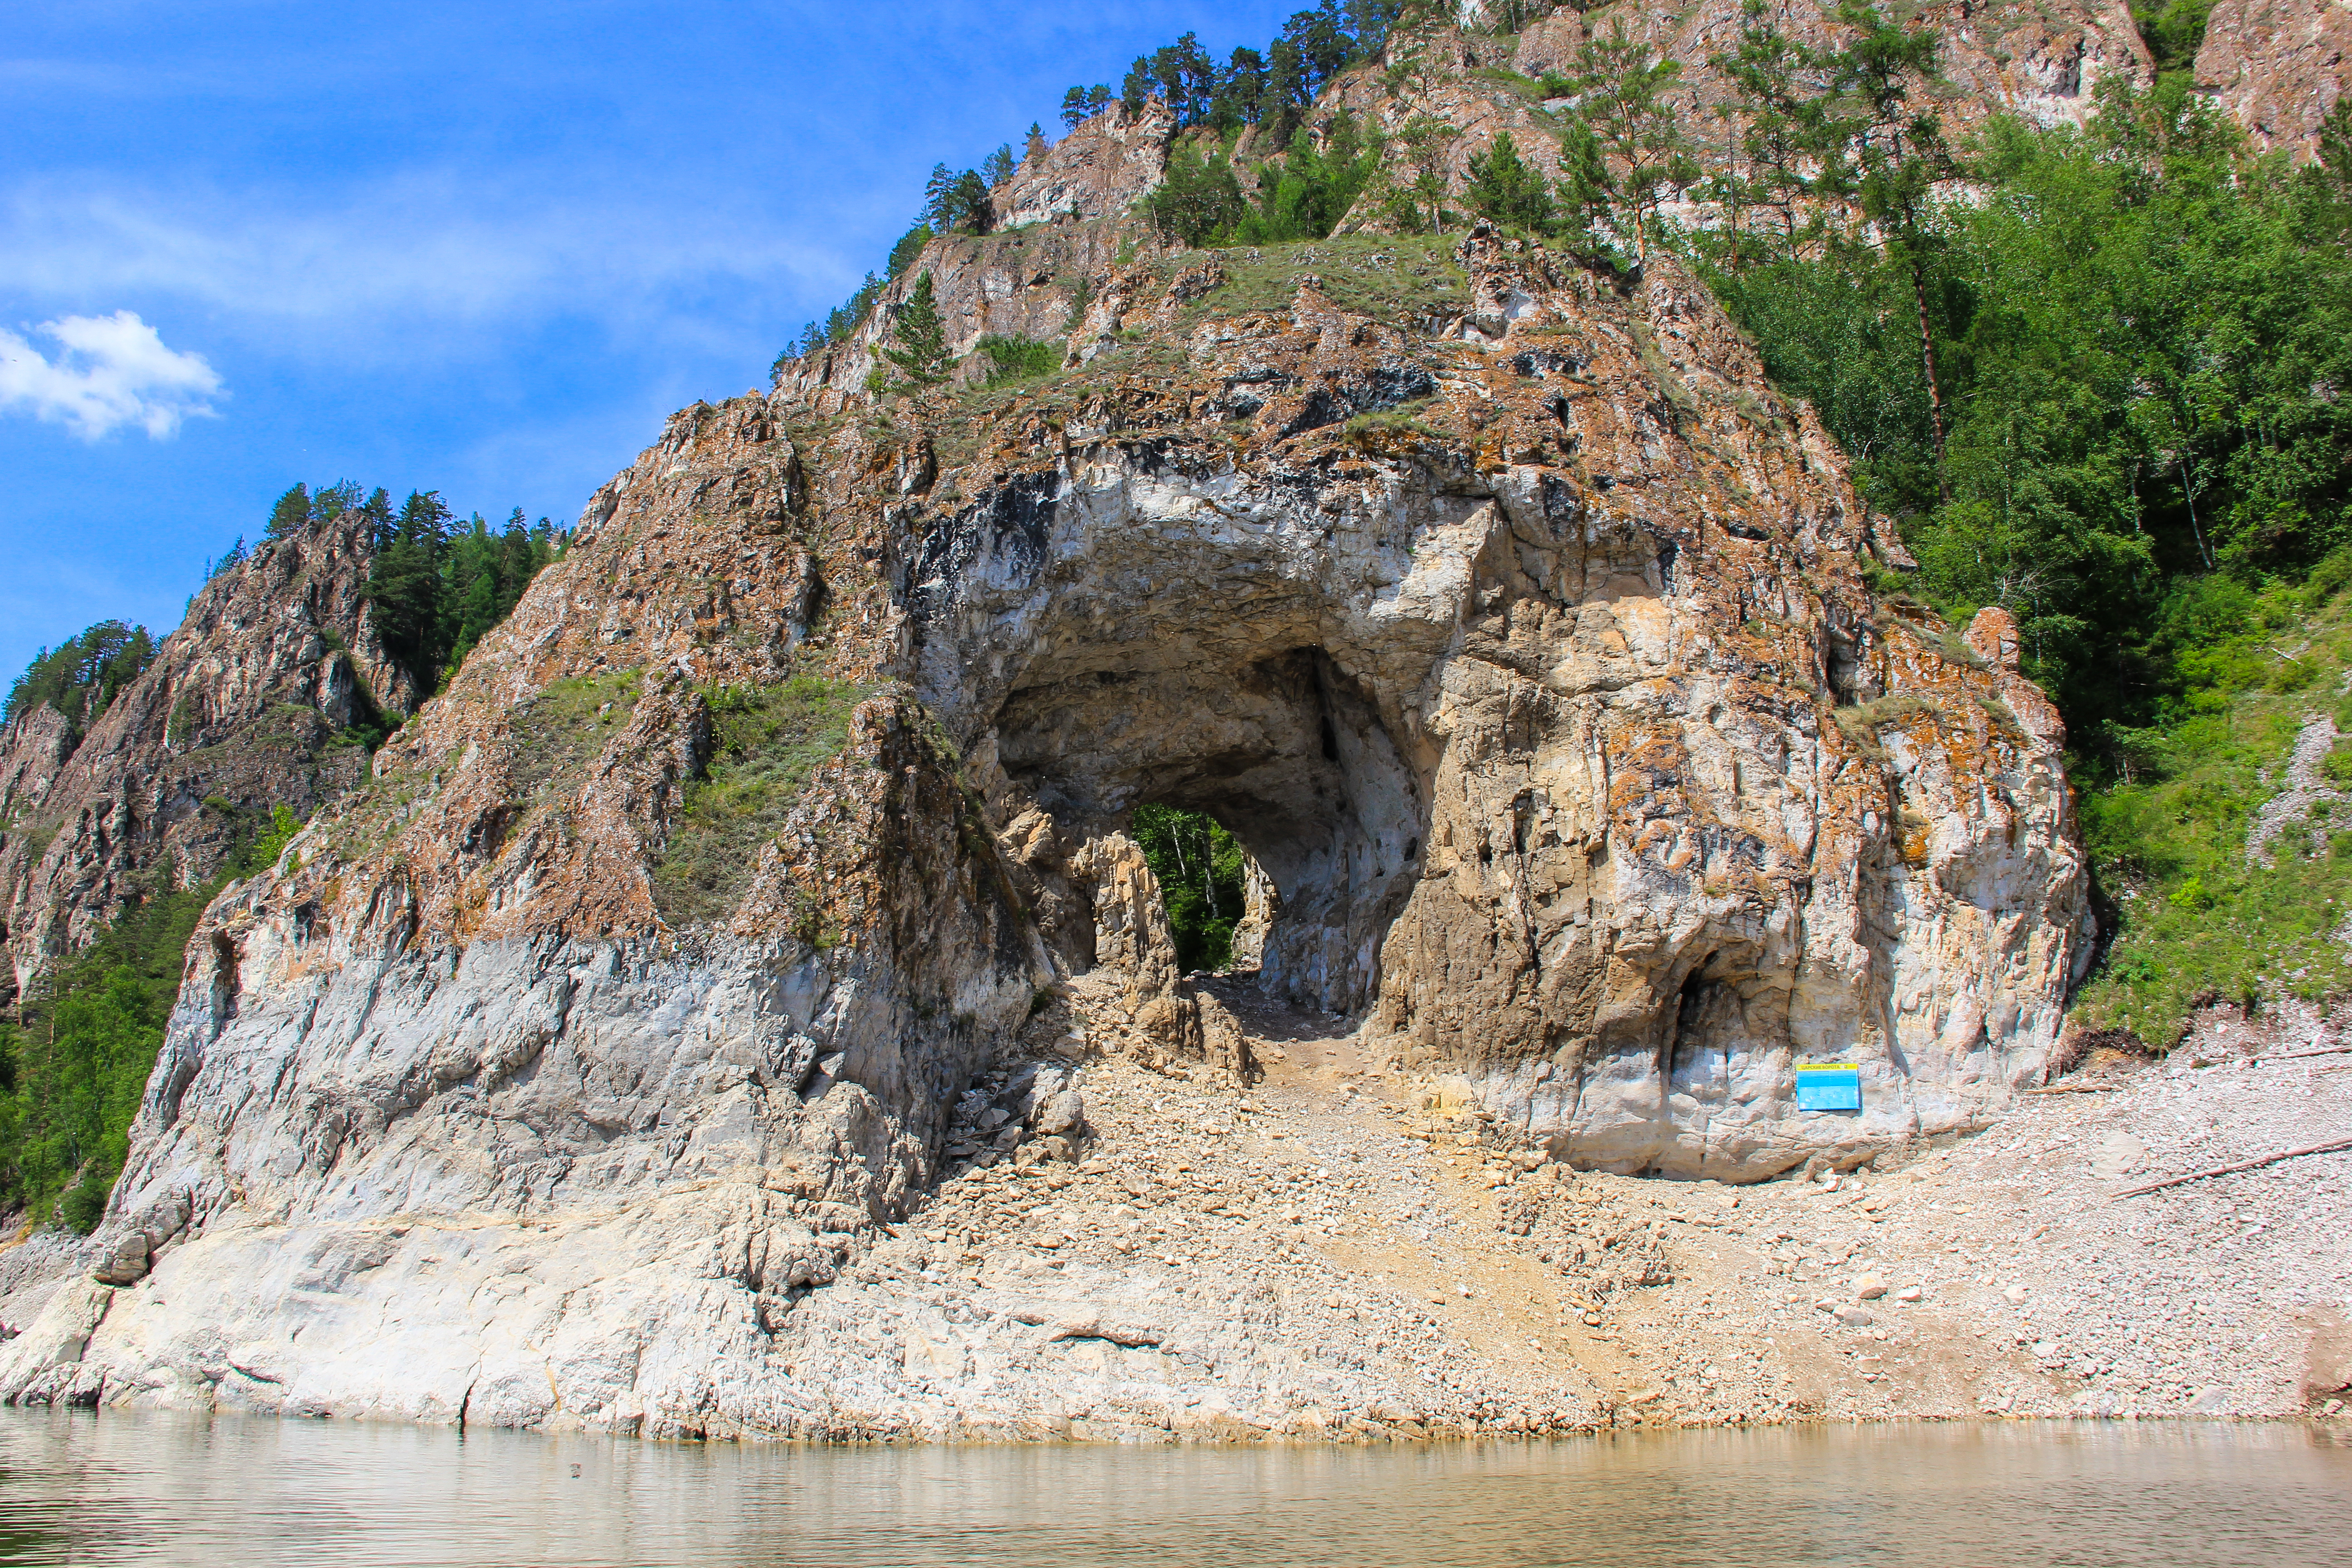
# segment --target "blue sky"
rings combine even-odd
[[[401,4],[10,2],[0,17],[0,680],[37,651],[109,615],[169,629],[210,558],[258,530],[273,498],[296,479],[439,489],[457,510],[572,520],[593,489],[648,442],[672,408],[764,385],[768,363],[805,321],[839,303],[908,223],[934,163],[965,166],[1054,114],[1071,82],[1117,81],[1134,55],[1192,28],[1215,52],[1266,41],[1299,0],[1278,4],[898,5]]]

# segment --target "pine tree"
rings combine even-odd
[[[954,198],[955,226],[974,234],[985,234],[992,226],[993,209],[990,195],[990,184],[976,171],[967,170],[957,177]]]
[[[927,181],[925,190],[924,223],[936,233],[946,233],[954,227],[954,205],[957,177],[943,162],[935,165]]]
[[[1048,145],[1037,122],[1033,121],[1027,132],[1022,158],[1025,162],[1033,161],[1042,157],[1047,151]]]
[[[310,501],[306,485],[298,481],[276,501],[265,530],[265,538],[270,540],[287,538],[308,527],[310,521]]]
[[[1847,0],[1840,17],[1857,31],[1855,41],[1837,57],[1838,91],[1856,103],[1862,133],[1856,140],[1859,167],[1843,184],[1856,195],[1863,215],[1878,227],[1889,254],[1907,270],[1913,287],[1923,379],[1927,395],[1940,500],[1950,500],[1948,479],[1945,477],[1946,435],[1944,405],[1934,350],[1927,276],[1930,254],[1940,243],[1925,221],[1936,181],[1952,170],[1935,114],[1906,117],[1910,80],[1936,80],[1936,37],[1930,28],[1910,30],[1885,19],[1874,5]]]
[[[1075,131],[1091,113],[1087,88],[1073,85],[1066,93],[1060,110],[1060,116],[1066,130]]]
[[[1638,260],[1647,261],[1649,226],[1667,186],[1685,187],[1698,178],[1682,128],[1680,114],[1663,97],[1680,75],[1679,62],[1653,56],[1646,44],[1628,40],[1621,24],[1613,24],[1609,37],[1588,38],[1579,53],[1580,110],[1590,121],[1612,165],[1626,172],[1615,179],[1616,226],[1633,239]]]
[[[366,590],[372,621],[388,654],[425,689],[431,690],[437,680],[442,652],[443,589],[440,567],[450,513],[436,491],[411,492],[392,526],[388,542],[376,552]]]
[[[1556,190],[1571,242],[1598,250],[1605,249],[1598,230],[1608,221],[1617,200],[1617,181],[1611,170],[1598,136],[1580,118],[1570,119],[1563,135],[1559,163],[1560,177]]]
[[[152,661],[155,645],[145,628],[110,619],[90,626],[53,651],[44,647],[9,690],[4,719],[10,723],[45,704],[67,717],[75,734],[84,733],[106,711],[121,690],[139,676]]]
[[[1470,158],[1465,198],[1475,212],[1507,226],[1531,232],[1541,232],[1551,221],[1553,198],[1544,177],[1521,158],[1507,131],[1498,135],[1486,153]]]
[[[1002,144],[983,160],[980,173],[989,190],[995,190],[1010,181],[1016,166],[1016,161],[1010,144]]]
[[[898,372],[909,388],[922,388],[946,381],[951,366],[942,323],[936,306],[931,274],[925,270],[898,310],[892,325],[892,345],[882,350],[882,357]]]

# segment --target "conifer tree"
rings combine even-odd
[[[1073,85],[1066,92],[1060,110],[1060,116],[1066,130],[1075,131],[1091,113],[1087,88]]]
[[[1498,135],[1486,153],[1470,158],[1465,197],[1474,211],[1498,223],[1526,231],[1541,232],[1551,220],[1552,196],[1544,177],[1521,158],[1507,131]]]
[[[908,388],[934,386],[946,379],[951,367],[942,323],[936,306],[931,273],[921,272],[905,301],[898,308],[892,326],[892,345],[882,349],[882,357],[898,371]]]
[[[943,162],[935,165],[927,181],[925,190],[924,223],[935,232],[943,233],[953,228],[956,176]]]
[[[310,520],[310,501],[306,484],[298,482],[277,500],[266,526],[265,537],[269,540],[287,538],[307,527]]]
[[[1028,129],[1022,156],[1024,162],[1034,160],[1043,156],[1047,150],[1047,144],[1039,124],[1034,121]]]
[[[1646,44],[1628,39],[1621,24],[1613,24],[1610,35],[1588,39],[1579,53],[1580,105],[1612,164],[1626,171],[1614,180],[1618,228],[1633,238],[1638,260],[1647,261],[1649,226],[1667,186],[1685,187],[1698,178],[1676,110],[1663,97],[1680,75],[1679,62],[1654,56]]]

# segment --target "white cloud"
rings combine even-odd
[[[67,315],[32,329],[35,335],[55,341],[59,352],[50,360],[17,334],[0,328],[0,410],[29,413],[41,419],[65,424],[86,440],[95,440],[122,427],[135,425],[158,440],[174,435],[184,417],[212,416],[209,399],[222,393],[221,378],[200,354],[170,351],[154,329],[131,311],[119,310],[110,316]]]

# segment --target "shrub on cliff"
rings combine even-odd
[[[984,384],[992,388],[1049,375],[1061,367],[1063,352],[1057,343],[1013,335],[989,334],[979,340],[974,351],[987,367]]]

